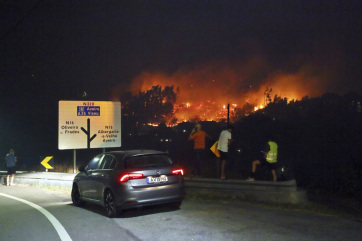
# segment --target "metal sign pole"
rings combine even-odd
[[[231,124],[230,123],[230,104],[228,104],[227,107],[227,125]]]
[[[74,173],[76,173],[76,149],[73,150],[74,166]]]

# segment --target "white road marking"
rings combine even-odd
[[[9,195],[1,193],[0,194],[0,195],[25,203],[41,212],[51,223],[53,225],[59,236],[62,241],[72,241],[71,237],[69,235],[65,229],[62,225],[50,212],[43,208],[33,203],[26,200],[22,199]]]

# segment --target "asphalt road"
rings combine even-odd
[[[127,211],[120,217],[110,219],[104,216],[103,209],[95,205],[88,205],[84,208],[79,208],[72,205],[69,191],[53,191],[39,187],[20,185],[16,185],[9,187],[0,185],[0,240],[5,241],[81,240],[170,240],[174,241],[183,240],[243,240],[247,241],[274,240],[299,240],[329,240],[362,240],[362,223],[336,215],[319,214],[315,212],[258,205],[242,202],[200,200],[194,199],[186,199],[179,210],[173,210],[167,207],[152,207]]]

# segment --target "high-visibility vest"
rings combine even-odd
[[[266,160],[270,163],[276,163],[277,161],[277,154],[278,146],[275,142],[271,141],[268,142],[268,143],[270,147],[270,151],[267,154]]]

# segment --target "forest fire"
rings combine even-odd
[[[181,103],[174,106],[174,114],[176,118],[180,121],[198,120],[207,121],[218,121],[222,119],[225,119],[227,115],[227,111],[225,105],[223,106],[218,105],[214,102],[208,101],[203,102],[199,101],[201,102],[196,102],[192,103],[188,102],[185,104]]]
[[[176,104],[174,102],[173,116],[165,118],[170,125],[185,121],[217,121],[226,120],[228,111],[227,107],[229,103],[230,118],[241,114],[243,115],[263,109],[267,104],[273,101],[275,96],[292,100],[299,100],[305,96],[313,97],[321,94],[321,83],[323,78],[313,76],[310,72],[303,69],[294,74],[274,73],[273,74],[267,73],[262,74],[263,78],[257,78],[259,69],[257,68],[260,64],[255,67],[240,67],[240,65],[222,64],[214,63],[206,66],[202,66],[196,69],[186,70],[180,70],[172,74],[168,74],[160,72],[144,72],[134,79],[130,87],[131,92],[135,94],[149,90],[154,86],[160,86],[163,88],[167,86],[173,86],[177,96]]]

